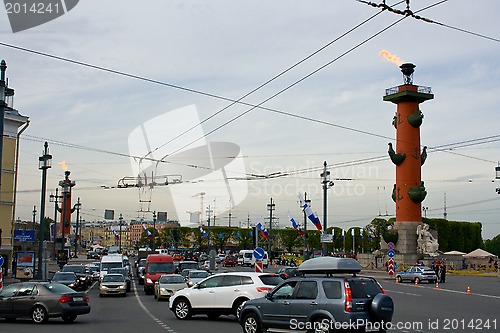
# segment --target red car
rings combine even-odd
[[[222,263],[224,267],[231,266],[231,267],[235,267],[237,265],[237,261],[236,257],[232,256],[226,256],[223,261]]]

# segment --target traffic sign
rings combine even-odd
[[[391,257],[388,261],[388,272],[389,276],[393,276],[394,274],[394,259],[392,258]]]
[[[395,244],[393,242],[389,242],[388,244],[387,242],[387,248],[390,250],[394,250],[395,248]]]
[[[2,266],[4,262],[4,260],[2,256],[0,254],[0,266]]]
[[[0,292],[3,288],[3,280],[2,271],[0,268]]]
[[[395,255],[395,251],[392,249],[390,249],[387,254],[388,254],[389,259],[390,258],[393,258]]]
[[[254,249],[253,254],[254,258],[259,261],[263,259],[265,252],[263,248],[259,247],[258,247]]]
[[[256,261],[255,264],[255,272],[259,273],[263,273],[263,265],[262,261]]]

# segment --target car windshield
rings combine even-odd
[[[75,273],[71,272],[59,272],[53,275],[52,281],[57,281],[70,280],[75,279]]]
[[[191,263],[181,262],[180,264],[179,262],[179,267],[181,270],[188,269],[197,269],[198,267],[198,263],[195,262]]]
[[[209,273],[205,271],[196,272],[192,271],[188,274],[189,278],[204,278],[209,276]]]
[[[173,273],[174,271],[174,266],[172,262],[150,262],[148,265],[148,273]]]
[[[65,285],[57,283],[48,283],[50,284],[45,284],[42,286],[51,292],[59,294],[72,293],[76,292],[75,291],[69,287]]]
[[[122,268],[122,262],[108,262],[106,263],[102,263],[101,266],[101,270],[106,271],[107,271],[112,268]]]
[[[102,280],[102,282],[123,282],[125,281],[123,275],[105,275]]]
[[[62,270],[64,272],[73,272],[78,273],[85,274],[85,268],[82,266],[64,266]]]
[[[275,286],[282,282],[283,282],[283,280],[280,276],[272,274],[273,275],[263,275],[259,276],[259,278],[263,283],[264,285],[268,285]]]
[[[159,278],[159,283],[168,284],[174,284],[181,283],[185,283],[185,280],[180,276],[163,276]]]

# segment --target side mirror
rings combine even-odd
[[[265,296],[266,299],[271,300],[272,300],[272,293],[271,292],[267,292]]]

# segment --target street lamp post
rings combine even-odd
[[[122,243],[122,226],[123,218],[122,214],[120,214],[119,221],[119,252],[121,255],[122,251],[121,245]]]
[[[54,215],[54,224],[53,231],[54,229],[53,240],[53,251],[54,257],[55,259],[56,249],[56,245],[58,232],[57,225],[57,217],[59,210],[58,206],[59,200],[63,197],[58,195],[58,188],[56,188],[56,194],[54,195],[51,194],[49,198],[50,202],[54,202],[55,206]]]
[[[51,163],[52,157],[49,153],[48,144],[49,143],[45,142],[44,147],[44,151],[43,155],[39,157],[39,169],[42,170],[42,189],[41,193],[40,214],[39,240],[38,249],[38,264],[37,279],[41,280],[43,277],[42,271],[43,263],[42,259],[43,255],[43,245],[45,233],[45,213],[46,191],[47,169],[51,168]]]
[[[153,211],[153,242],[152,247],[153,251],[155,250],[156,246],[156,215],[156,211]],[[121,243],[121,240],[120,241]]]
[[[324,166],[323,173],[319,174],[322,178],[323,196],[323,229],[322,234],[325,234],[327,230],[327,190],[334,185],[332,181],[330,181],[330,171],[327,170],[327,163],[328,162],[324,161]],[[323,256],[326,256],[327,252],[327,243],[323,241]]]
[[[81,205],[79,196],[77,199],[77,202],[74,207],[75,207],[77,213],[76,218],[76,222],[75,241],[74,247],[75,251],[75,257],[77,257],[78,250],[78,246],[79,232],[79,223],[80,213],[79,215]]]
[[[304,260],[308,260],[309,259],[308,242],[307,223],[307,216],[305,210],[306,209],[303,209],[304,227]],[[304,203],[310,207],[311,200],[309,199],[307,199],[307,193],[304,193]]]
[[[4,120],[5,115],[6,99],[7,86],[6,84],[5,73],[7,68],[5,60],[2,60],[0,64],[0,170],[2,165],[3,147]],[[1,169],[0,171],[0,187],[1,185]]]
[[[272,250],[273,236],[272,226],[273,222],[273,212],[275,209],[275,205],[272,198],[270,198],[270,202],[271,203],[267,204],[267,208],[269,211],[269,221],[270,219],[269,228],[270,226],[269,231],[268,252],[269,260],[271,262],[273,258]]]
[[[37,209],[36,211],[36,206],[34,206],[32,213],[33,213],[32,222],[32,227],[33,237],[35,237],[35,231],[36,217]]]

